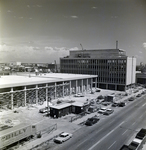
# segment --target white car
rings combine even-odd
[[[107,109],[103,107],[104,108],[102,108],[97,112],[102,114],[105,112],[106,112]]]
[[[62,143],[66,141],[72,137],[72,134],[71,133],[63,132],[59,135],[59,136],[54,139],[54,142],[57,143]]]

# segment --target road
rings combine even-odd
[[[105,116],[101,115],[100,120],[98,123],[92,126],[84,126],[78,130],[73,134],[73,138],[69,140],[62,144],[55,144],[57,145],[51,149],[56,150],[118,150],[123,144],[127,143],[129,144],[132,139],[133,139],[135,135],[139,130],[141,128],[146,126],[146,96],[144,96],[133,101],[128,103],[125,107],[119,107],[115,108],[115,112],[109,116]]]

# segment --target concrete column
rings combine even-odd
[[[92,91],[93,83],[93,78],[91,78],[91,89]]]
[[[24,106],[26,106],[26,85],[24,88]]]
[[[64,96],[64,85],[65,87],[64,82],[63,80],[63,92],[62,90],[63,94],[63,98]]]
[[[115,85],[115,90],[117,90],[117,85]]]
[[[81,91],[83,94],[83,78],[81,81]]]
[[[108,84],[106,84],[106,89],[108,89]]]
[[[76,82],[76,95],[78,92],[78,88],[77,79]]]
[[[48,101],[48,84],[46,84],[46,98],[47,108],[49,106]]]
[[[55,96],[55,100],[56,98],[56,89],[57,83],[55,81],[55,90],[54,92]]]
[[[71,81],[69,81],[70,85],[69,86],[70,90],[69,88],[70,92],[70,96],[72,91],[71,88]]]
[[[95,79],[95,88],[97,88],[97,76]]]
[[[14,107],[13,104],[14,104],[13,101],[13,86],[11,89],[11,107],[12,111]]]
[[[39,88],[38,90],[38,85],[36,85],[36,104],[38,104],[38,92]]]
[[[88,92],[88,78],[87,80],[87,86],[86,87]]]

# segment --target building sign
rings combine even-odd
[[[18,130],[14,132],[8,134],[2,137],[2,139],[1,139],[3,142],[10,139],[18,136],[26,133],[27,128],[23,128],[23,129]]]

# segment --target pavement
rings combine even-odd
[[[17,150],[29,150],[33,148],[33,147],[37,147],[39,145],[44,142],[52,139],[56,136],[59,135],[64,129],[67,132],[73,133],[74,132],[80,128],[82,126],[78,126],[80,124],[87,120],[87,118],[92,117],[98,114],[97,113],[97,112],[89,114],[88,114],[84,116],[83,117],[76,120],[69,124],[74,124],[74,125],[76,124],[78,127],[79,128],[70,129],[66,128],[65,123],[64,125],[65,121],[63,124],[63,126],[59,127],[57,127],[57,130],[50,132],[52,133],[42,135],[42,137],[27,143],[24,145],[22,146],[21,144]],[[117,102],[127,101],[128,98],[132,96],[134,96],[140,93],[141,93],[141,89],[139,92],[131,94],[127,96],[125,96]],[[146,150],[146,145],[144,145],[143,150]]]
[[[83,117],[73,121],[74,122],[69,122],[73,114],[70,114],[63,117],[57,119],[49,118],[50,119],[46,118],[45,117],[43,121],[47,123],[46,124],[45,128],[49,125],[51,125],[55,123],[57,124],[57,129],[52,131],[48,134],[48,133],[43,134],[41,138],[38,138],[34,140],[29,141],[22,145],[18,145],[20,146],[16,149],[19,150],[30,150],[35,147],[39,146],[40,144],[53,139],[54,137],[58,136],[61,132],[65,131],[71,133],[73,133],[82,127],[80,124],[81,124],[89,118],[99,114],[96,112],[94,113],[88,114],[84,116]],[[2,113],[0,119],[3,123],[5,120],[5,119],[10,117],[11,120],[15,120],[15,123],[24,121],[24,120],[32,122],[32,121],[37,122],[39,121],[42,122],[42,114],[39,114],[38,111],[41,107],[47,106],[45,103],[44,106],[35,106],[40,108],[34,108],[32,107],[28,108],[28,110],[25,108],[18,108],[18,111],[22,111],[20,112],[22,113],[14,114],[12,110],[11,113],[7,111],[4,112],[5,114]],[[67,100],[76,99],[76,101],[82,101],[80,102],[86,101],[87,97],[89,99],[95,98],[100,95],[107,95],[112,93],[110,92],[113,92],[117,94],[122,92],[122,96],[116,101],[118,102],[127,101],[128,98],[135,95],[139,94],[143,90],[139,90],[139,92],[130,94],[127,96],[123,96],[124,94],[124,92],[113,91],[105,90],[101,90],[101,92],[93,94],[86,93],[86,97],[81,98],[67,97],[62,98]],[[44,124],[45,123],[41,123],[39,126],[41,130],[41,128]],[[131,93],[131,88],[130,90],[126,92],[129,93]],[[26,114],[28,118],[27,119],[27,120],[26,119]],[[21,117],[18,115],[21,114]],[[109,107],[111,106],[107,106],[105,107]],[[32,114],[32,110],[33,108],[33,112]],[[30,119],[33,118],[33,120]],[[144,148],[143,150],[145,150]],[[14,115],[11,115],[12,114]],[[14,125],[14,122],[13,123]]]

